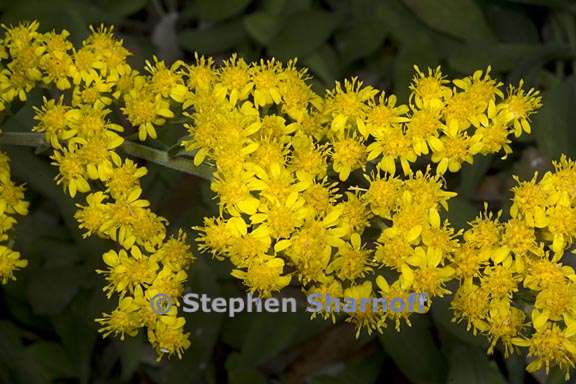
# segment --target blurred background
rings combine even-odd
[[[284,60],[295,57],[314,75],[313,87],[319,91],[346,77],[358,75],[361,80],[396,95],[406,103],[413,65],[441,67],[449,77],[462,76],[491,65],[493,74],[506,83],[516,83],[521,79],[543,91],[544,106],[534,119],[534,133],[513,144],[514,153],[505,160],[494,157],[475,158],[475,163],[447,181],[460,195],[451,201],[450,219],[455,226],[464,226],[487,201],[493,209],[507,208],[513,173],[529,179],[535,171],[544,171],[563,153],[576,158],[576,0],[115,0],[0,0],[0,20],[6,24],[37,19],[43,31],[66,28],[77,45],[87,36],[89,25],[110,24],[132,52],[131,64],[139,68],[154,54],[169,62],[179,59],[192,60],[194,51],[213,56],[218,61],[236,51],[248,60],[271,57]],[[157,361],[141,335],[124,341],[101,339],[93,319],[114,306],[102,294],[104,279],[93,271],[102,267],[101,255],[111,244],[92,238],[82,240],[73,216],[74,204],[52,180],[56,173],[46,153],[36,154],[29,148],[4,147],[12,159],[14,178],[26,184],[31,213],[17,224],[15,246],[31,263],[17,274],[18,280],[0,288],[0,383],[223,383],[246,384],[269,383],[434,383],[479,384],[562,383],[562,375],[553,370],[549,376],[525,374],[526,356],[504,359],[500,349],[490,356],[485,355],[486,339],[466,333],[465,326],[452,324],[447,301],[435,300],[430,315],[414,317],[413,326],[397,334],[391,326],[381,335],[362,335],[357,339],[349,324],[310,320],[304,311],[292,314],[245,314],[233,319],[215,314],[192,314],[186,317],[192,345],[182,359]],[[205,180],[147,163],[150,171],[144,180],[145,197],[151,200],[154,211],[170,219],[171,230],[199,225],[204,216],[217,214],[212,192]],[[201,255],[190,271],[187,290],[212,295],[242,296],[245,292],[229,274],[230,266]],[[33,105],[38,105],[40,95],[32,94],[29,101],[1,114],[3,131],[30,131],[33,125]],[[173,134],[166,127],[156,146],[168,146]]]

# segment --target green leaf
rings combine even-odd
[[[286,21],[283,28],[269,46],[271,55],[283,59],[287,59],[295,57],[303,57],[312,52],[326,42],[338,24],[338,19],[335,15],[325,11],[319,10],[307,10],[295,13],[289,16]]]
[[[533,20],[524,7],[512,4],[499,3],[489,6],[486,10],[487,18],[499,40],[505,43],[513,43],[538,44],[540,40],[539,32]]]
[[[334,376],[330,375],[313,376],[308,382],[310,384],[366,384],[377,383],[380,372],[383,368],[382,363],[387,357],[385,353],[379,348],[369,355],[363,353],[347,361],[345,369]]]
[[[59,267],[61,268],[38,269],[30,273],[30,283],[28,289],[28,298],[35,314],[45,314],[52,315],[61,312],[71,301],[78,291],[82,282],[86,280],[89,275],[92,271],[79,267]]]
[[[369,55],[373,53],[380,47],[384,40],[387,31],[385,25],[376,17],[371,17],[354,25],[349,29],[344,32],[336,39],[339,52],[343,60],[347,63],[353,62],[355,60]]]
[[[303,59],[303,63],[315,73],[324,83],[330,87],[332,87],[334,81],[340,77],[341,69],[339,63],[339,59],[334,50],[330,45],[325,45],[313,53]]]
[[[182,47],[191,51],[197,51],[204,54],[212,54],[226,51],[240,44],[247,36],[242,20],[233,21],[215,25],[206,29],[183,30],[179,36],[179,42]]]
[[[277,314],[265,313],[254,313],[246,314],[251,320],[251,327],[246,334],[241,354],[235,363],[236,366],[230,368],[254,367],[277,355],[281,351],[294,343],[305,332],[309,332],[311,327],[310,321],[307,315],[301,312],[294,313],[281,313]]]
[[[145,341],[142,333],[140,333],[134,337],[129,338],[125,340],[118,340],[116,343],[120,353],[122,376],[123,381],[128,382],[138,367],[140,363],[146,361],[146,356],[152,356],[153,352],[151,346]]]
[[[106,299],[100,290],[93,290],[89,292],[82,291],[77,295],[72,303],[63,311],[57,315],[52,317],[52,323],[57,334],[59,335],[65,350],[81,383],[88,383],[90,378],[90,363],[93,351],[93,347],[98,336],[97,331],[97,325],[94,319],[101,316]]]
[[[489,169],[492,161],[493,155],[489,155],[487,156],[475,156],[473,164],[463,164],[460,174],[460,185],[457,191],[458,194],[466,198],[471,198],[474,192],[478,187],[484,176]]]
[[[432,28],[461,39],[470,40],[494,40],[494,36],[485,20],[482,10],[474,0],[403,0],[406,5],[415,13],[428,25]]]
[[[183,17],[195,17],[203,20],[218,21],[224,20],[240,14],[249,6],[252,0],[191,0],[193,1],[188,1],[186,6],[182,13]]]
[[[411,319],[412,327],[403,325],[399,333],[391,326],[385,328],[379,338],[385,350],[392,358],[403,373],[415,384],[423,384],[444,383],[445,379],[446,363],[443,355],[439,349],[435,344],[431,330],[431,323],[429,319],[426,315],[414,315]]]
[[[449,357],[450,369],[448,375],[448,383],[453,384],[507,384],[505,379],[494,362],[489,360],[486,354],[482,349],[468,345],[459,343],[452,345],[449,349]]]
[[[506,367],[508,380],[510,384],[521,384],[525,383],[527,374],[526,369],[526,358],[524,354],[513,354],[506,359]]]
[[[149,0],[98,0],[97,4],[107,13],[117,17],[124,17],[135,13],[139,11],[145,7]]]
[[[543,94],[543,108],[535,115],[533,127],[534,132],[539,148],[552,159],[558,159],[562,153],[573,158],[576,156],[576,130],[573,129],[576,125],[576,108],[574,108],[574,101],[576,98],[576,93],[575,88],[576,82],[572,77],[569,80],[556,82],[547,90]]]
[[[263,9],[268,12],[278,15],[288,15],[293,13],[311,8],[312,4],[312,0],[263,0]]]
[[[253,38],[259,43],[263,45],[269,44],[282,28],[282,17],[264,12],[257,12],[249,15],[244,18],[244,26],[252,38]]]
[[[494,43],[481,42],[472,42],[455,47],[448,58],[449,64],[455,69],[463,73],[469,73],[481,68],[485,68],[490,64],[496,71],[509,71],[524,65],[530,66],[542,64],[547,60],[554,58],[566,57],[569,53],[569,47],[559,44],[551,44],[545,45]]]
[[[376,349],[375,352],[368,356],[361,355],[347,362],[345,371],[340,375],[345,383],[354,384],[363,384],[376,383],[382,366],[382,362],[386,359],[386,354],[380,349]]]
[[[375,9],[375,13],[379,19],[391,33],[395,39],[399,41],[402,48],[405,46],[413,46],[432,45],[432,31],[405,6],[401,0],[388,0],[385,4],[381,4]]]
[[[22,384],[48,384],[50,381],[48,375],[41,366],[39,361],[26,354],[22,341],[23,332],[13,324],[6,321],[0,321],[0,379],[7,383]]]
[[[65,378],[74,377],[75,375],[74,369],[69,359],[61,345],[53,342],[43,341],[38,341],[27,347],[24,353],[30,359],[38,363],[41,368],[50,379]]]
[[[266,377],[261,373],[254,369],[235,369],[228,372],[228,378],[229,378],[228,382],[231,384],[266,384]]]
[[[574,5],[573,0],[506,0],[506,1],[515,3],[539,5],[548,7],[559,8],[569,8]]]
[[[468,227],[468,222],[474,219],[479,211],[463,196],[457,196],[448,200],[448,205],[449,209],[447,213],[447,218],[454,228],[459,229]]]

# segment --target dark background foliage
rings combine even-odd
[[[522,78],[543,91],[544,107],[535,118],[535,132],[514,145],[515,153],[505,161],[494,157],[479,158],[448,183],[460,193],[451,203],[450,218],[455,225],[464,226],[486,200],[495,208],[507,208],[512,173],[524,178],[546,169],[561,153],[576,156],[576,78],[576,1],[570,0],[167,0],[0,0],[0,18],[6,24],[37,18],[43,30],[67,28],[77,44],[87,35],[89,24],[112,24],[134,55],[130,61],[139,68],[153,53],[168,61],[193,58],[194,51],[214,56],[218,61],[235,51],[249,60],[275,56],[283,60],[298,56],[300,64],[310,68],[317,90],[332,86],[335,80],[355,75],[365,82],[396,94],[405,102],[413,65],[441,67],[450,76],[461,76],[492,64],[493,73],[503,81],[515,83]],[[382,335],[356,337],[348,324],[310,321],[305,313],[269,315],[248,313],[233,319],[214,314],[194,314],[187,317],[192,344],[183,359],[157,362],[142,335],[123,341],[100,339],[93,319],[112,307],[102,293],[103,279],[93,271],[102,267],[101,253],[112,245],[96,239],[82,239],[72,216],[75,206],[52,181],[56,172],[45,153],[35,154],[29,149],[5,147],[11,158],[14,176],[26,184],[32,212],[18,224],[15,245],[30,261],[29,267],[18,274],[18,280],[0,288],[0,383],[222,383],[247,384],[273,382],[300,383],[487,383],[562,383],[559,372],[532,375],[525,373],[526,356],[517,356],[506,360],[498,349],[492,357],[485,354],[486,340],[467,333],[464,326],[452,324],[447,300],[435,300],[430,315],[415,317],[412,328],[403,327],[401,334],[387,328]],[[215,203],[206,181],[151,164],[144,188],[156,212],[170,219],[172,229],[200,224],[202,216],[215,214]],[[229,266],[200,256],[189,272],[188,290],[215,296],[244,294],[236,281],[229,277]],[[3,131],[29,131],[33,124],[31,106],[39,103],[39,96],[33,92],[28,102],[2,114]],[[167,126],[157,146],[165,149],[173,138]]]

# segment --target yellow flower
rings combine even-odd
[[[194,64],[187,65],[188,74],[187,79],[187,85],[193,90],[208,90],[216,80],[216,72],[213,66],[215,61],[210,57],[207,58],[195,52],[194,56],[196,60]]]
[[[164,62],[159,60],[154,56],[154,65],[150,61],[146,61],[146,70],[151,74],[150,83],[150,89],[154,94],[162,96],[164,98],[170,98],[175,101],[181,103],[187,98],[189,92],[183,81],[182,76],[179,70],[184,67],[184,63],[181,61],[176,61],[168,68]]]
[[[486,320],[488,324],[487,332],[490,339],[490,345],[488,349],[489,354],[493,353],[494,348],[499,341],[503,343],[505,358],[515,351],[515,346],[513,340],[518,337],[525,326],[525,314],[519,309],[512,306],[508,300],[494,300],[490,305],[490,309]]]
[[[69,193],[71,197],[75,197],[77,192],[85,193],[90,191],[90,186],[87,180],[88,176],[85,167],[85,163],[74,145],[69,147],[54,151],[52,158],[55,161],[51,164],[59,166],[60,174],[55,178],[58,185],[63,184],[65,189]]]
[[[364,166],[366,162],[367,154],[367,149],[361,140],[353,136],[351,137],[346,137],[333,141],[333,152],[331,156],[333,163],[332,165],[334,170],[338,173],[340,181],[346,181],[348,178],[351,172]]]
[[[374,137],[383,137],[389,132],[399,130],[403,123],[410,121],[406,115],[410,109],[405,105],[396,105],[397,99],[395,95],[390,95],[386,97],[385,93],[381,92],[379,96],[368,100],[368,109],[364,123],[359,125],[358,129],[361,135],[366,138],[370,135]]]
[[[453,278],[455,273],[454,269],[449,266],[442,266],[443,261],[441,253],[437,252],[432,248],[416,247],[414,255],[407,259],[407,264],[401,268],[401,275],[400,280],[404,289],[412,288],[415,292],[423,292],[433,296],[441,296],[451,292],[444,288],[444,284]]]
[[[488,292],[480,287],[472,283],[472,279],[467,279],[458,289],[451,303],[451,308],[454,312],[454,316],[453,321],[459,322],[466,319],[467,325],[467,331],[471,329],[476,336],[478,331],[483,332],[488,330],[489,326],[486,320],[488,314],[490,303],[490,297]]]
[[[523,131],[527,133],[531,133],[531,128],[529,120],[530,115],[532,114],[542,106],[540,92],[532,88],[527,91],[522,88],[524,84],[521,79],[517,87],[510,86],[508,90],[508,97],[497,107],[505,120],[509,122],[513,122],[514,134],[517,138],[521,135]]]
[[[411,93],[410,96],[410,103],[421,109],[430,107],[435,108],[442,106],[445,99],[451,96],[451,90],[447,85],[449,82],[441,72],[440,66],[434,69],[428,68],[427,73],[421,71],[419,67],[415,65],[414,69],[416,72],[410,86]]]
[[[347,78],[343,84],[337,81],[334,90],[328,90],[325,103],[323,107],[323,112],[331,122],[331,130],[338,135],[344,132],[349,121],[354,124],[359,128],[363,126],[363,121],[368,110],[367,101],[373,98],[379,92],[371,86],[363,86],[362,80],[360,82],[356,76],[349,80]]]
[[[27,266],[29,261],[21,259],[20,253],[12,250],[6,246],[0,245],[0,279],[2,284],[6,284],[10,280],[15,280],[14,273],[16,271]]]
[[[169,102],[160,95],[153,92],[150,84],[146,83],[144,78],[136,78],[134,88],[124,96],[124,101],[125,105],[122,110],[130,122],[132,124],[138,128],[138,137],[141,141],[145,141],[148,136],[154,139],[158,137],[154,126],[162,126],[166,121],[166,119],[174,117],[174,113],[170,109]]]
[[[138,247],[135,246],[130,249],[130,255],[123,248],[118,252],[111,250],[107,252],[103,255],[103,260],[109,268],[107,271],[97,271],[104,274],[108,283],[104,290],[110,298],[113,292],[119,292],[121,297],[129,293],[133,293],[136,288],[146,284],[151,284],[155,278],[158,267],[158,263],[155,258],[144,255]]]
[[[540,369],[544,368],[547,374],[548,374],[551,367],[557,366],[565,372],[565,379],[568,380],[570,371],[574,366],[574,362],[576,358],[576,341],[573,335],[566,329],[562,329],[556,324],[547,323],[535,329],[535,333],[530,339],[518,338],[513,339],[512,342],[516,345],[524,347],[528,347],[528,357],[533,359],[526,369],[530,372],[534,372]]]
[[[354,285],[344,290],[343,296],[354,300],[356,311],[349,313],[346,321],[354,323],[356,327],[356,336],[358,337],[362,329],[366,329],[369,335],[375,330],[379,331],[383,328],[383,324],[380,320],[382,317],[381,313],[373,311],[372,301],[370,300],[370,305],[365,305],[362,309],[361,300],[364,299],[369,299],[374,298],[372,284],[370,281],[366,281],[361,284]]]
[[[279,258],[264,255],[257,258],[253,264],[244,271],[236,269],[231,272],[232,276],[243,280],[251,292],[263,297],[269,297],[272,293],[280,290],[289,284],[291,279],[291,275],[283,275],[284,261]]]
[[[361,242],[360,234],[355,233],[350,236],[350,243],[345,242],[343,246],[339,247],[337,251],[336,256],[332,262],[327,266],[327,273],[334,273],[336,277],[343,281],[348,280],[354,281],[360,278],[362,278],[372,270],[370,263],[371,250],[365,249]]]
[[[248,64],[241,58],[234,54],[230,59],[224,61],[223,65],[218,72],[217,77],[218,80],[214,87],[213,92],[218,98],[223,99],[227,96],[233,107],[239,101],[245,100],[249,95],[252,90],[254,84],[251,81]]]
[[[181,358],[183,351],[190,346],[189,333],[184,332],[185,319],[183,317],[169,316],[159,316],[153,327],[148,328],[147,338],[154,348],[158,356],[157,360],[159,360],[165,355],[172,356],[174,354]]]
[[[138,312],[140,308],[134,301],[133,297],[125,297],[120,300],[118,307],[113,310],[110,314],[104,313],[102,318],[95,319],[98,324],[102,327],[98,330],[106,337],[111,334],[116,337],[118,334],[123,341],[126,335],[133,337],[138,333],[138,330],[141,326],[140,317]]]
[[[251,80],[254,85],[253,92],[254,104],[258,107],[263,107],[272,104],[280,104],[282,101],[282,96],[280,92],[280,82],[282,81],[280,74],[282,71],[282,64],[274,59],[265,61],[261,59],[259,63],[254,63],[249,69]]]
[[[471,141],[469,136],[465,133],[461,133],[454,136],[448,135],[440,137],[441,138],[430,143],[433,153],[431,158],[433,162],[438,163],[437,169],[436,170],[439,175],[443,175],[448,170],[451,172],[458,172],[461,168],[464,162],[471,164],[473,163],[473,159],[471,151]]]

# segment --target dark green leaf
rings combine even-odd
[[[521,354],[514,354],[510,356],[506,359],[506,368],[508,373],[507,377],[510,384],[521,384],[525,383],[527,374],[526,369],[526,357],[523,353]]]
[[[486,156],[475,156],[473,164],[463,164],[460,174],[460,185],[457,192],[465,198],[469,198],[471,197],[488,170],[492,161],[492,155]]]
[[[543,93],[543,107],[536,115],[534,119],[534,133],[540,149],[547,155],[553,159],[557,159],[563,153],[571,157],[576,156],[576,131],[574,128],[576,125],[576,108],[574,108],[574,100],[576,99],[575,84],[574,78],[567,81],[559,81],[552,85],[548,90]]]
[[[69,359],[61,345],[53,342],[39,341],[27,347],[24,353],[28,358],[38,363],[38,364],[48,377],[52,380],[59,378],[67,378],[75,376],[75,372]]]
[[[568,47],[556,44],[552,45],[512,44],[479,42],[472,42],[457,47],[452,51],[448,59],[449,64],[458,71],[465,73],[469,73],[481,68],[485,68],[490,64],[495,70],[502,71],[509,71],[525,64],[537,65],[542,63],[549,59],[557,57],[565,57],[568,53]]]
[[[60,337],[65,350],[70,360],[81,383],[88,383],[90,376],[90,363],[93,351],[93,347],[97,337],[99,337],[97,331],[97,325],[94,319],[101,316],[106,299],[101,291],[94,290],[89,293],[83,291],[75,297],[74,301],[63,311],[59,314],[52,317],[52,322],[57,333]]]
[[[457,229],[464,228],[468,228],[468,222],[473,220],[476,216],[478,212],[477,208],[472,205],[465,197],[461,196],[457,196],[450,199],[448,202],[449,209],[447,213],[447,217],[452,226]]]
[[[382,4],[375,9],[376,16],[392,34],[396,40],[400,42],[402,46],[412,46],[431,45],[432,39],[432,35],[430,29],[409,10],[401,0],[388,0],[386,4]]]
[[[312,0],[263,0],[263,10],[272,14],[281,15],[287,15],[292,13],[310,8],[312,4]]]
[[[357,358],[347,362],[347,366],[344,372],[340,375],[345,383],[354,384],[365,384],[376,383],[382,366],[382,363],[386,357],[386,354],[380,349],[376,349],[376,351],[369,356],[361,355]]]
[[[449,356],[450,368],[447,382],[450,384],[508,384],[499,370],[495,362],[489,360],[484,350],[468,345],[459,343],[453,345],[450,349]]]
[[[120,354],[122,373],[122,379],[125,381],[129,381],[141,362],[146,361],[146,358],[153,356],[153,352],[149,344],[145,340],[142,333],[140,333],[134,337],[129,338],[125,340],[117,340],[117,346]]]
[[[289,16],[285,23],[284,27],[270,44],[270,54],[281,59],[286,59],[294,57],[303,57],[312,52],[326,42],[338,23],[338,19],[335,15],[325,11],[317,10],[309,10],[295,13]]]
[[[437,30],[465,40],[493,40],[494,36],[485,20],[482,10],[474,0],[403,0],[405,4],[409,7],[427,24],[431,27]]]
[[[186,7],[181,14],[186,17],[195,17],[203,20],[218,21],[230,18],[243,12],[244,9],[249,6],[252,0],[193,0],[188,2]]]
[[[0,378],[7,379],[3,382],[18,384],[49,384],[49,377],[37,360],[26,354],[22,341],[23,332],[11,323],[4,321],[0,321]]]
[[[242,20],[236,20],[234,21],[215,25],[209,28],[205,29],[184,30],[179,36],[179,42],[182,47],[191,51],[197,51],[204,54],[212,54],[228,50],[240,44],[247,36]]]
[[[528,13],[523,7],[511,4],[497,3],[486,9],[487,19],[501,42],[508,43],[514,43],[535,44],[539,43],[539,32],[534,22]]]
[[[284,313],[280,314],[258,313],[247,314],[252,320],[251,328],[246,335],[240,358],[237,360],[238,368],[245,367],[254,367],[264,362],[268,359],[274,356],[293,343],[301,336],[303,331],[310,329],[309,324],[310,320],[303,312],[298,313]]]
[[[266,384],[266,379],[264,375],[256,370],[252,369],[234,369],[236,370],[229,371],[228,375],[230,384]]]
[[[392,358],[405,375],[415,384],[423,383],[421,384],[445,383],[446,362],[443,355],[434,342],[431,331],[431,323],[429,319],[426,315],[416,315],[411,319],[413,327],[403,326],[399,333],[391,326],[385,328],[379,338],[385,350]]]
[[[381,45],[386,35],[386,29],[382,22],[374,16],[353,26],[341,34],[337,41],[340,55],[345,62],[349,63],[355,60],[369,55],[375,52]]]
[[[119,17],[124,17],[135,13],[139,11],[146,6],[148,0],[98,0],[97,4],[102,8],[102,10],[112,15]]]
[[[31,272],[30,283],[28,289],[28,298],[33,310],[37,314],[56,314],[63,310],[70,302],[79,290],[81,284],[87,277],[87,273],[93,273],[84,268],[76,267],[60,267],[62,268],[40,269]]]
[[[313,71],[327,86],[332,87],[334,81],[340,77],[340,66],[338,57],[331,46],[325,44],[324,46],[303,59],[303,63]]]
[[[515,3],[528,4],[539,5],[548,7],[561,8],[569,8],[569,7],[574,5],[574,4],[573,0],[507,0],[507,1]]]
[[[263,45],[268,45],[282,28],[282,17],[264,12],[257,12],[249,15],[244,18],[244,26],[252,38],[253,38],[259,43]]]

